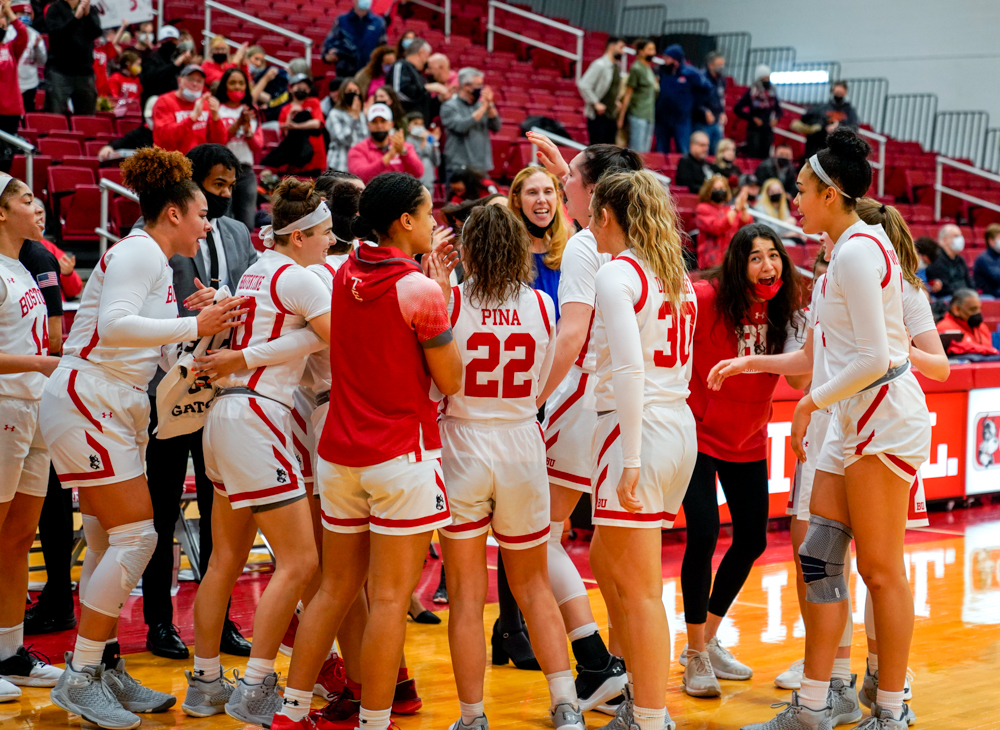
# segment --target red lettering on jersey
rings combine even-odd
[[[521,326],[521,322],[519,318],[517,310],[501,309],[482,309],[482,319],[481,324],[485,325],[489,324],[495,326]]]
[[[173,303],[177,301],[174,289],[172,285],[168,285],[168,291],[166,301],[166,303]]]
[[[35,306],[44,305],[44,297],[38,288],[31,288],[19,300],[22,318],[26,316]]]
[[[517,310],[516,309],[512,311],[511,318],[511,326],[520,326],[521,324],[519,319]]]
[[[264,275],[256,274],[244,274],[239,283],[238,289],[242,289],[248,291],[260,291],[262,285],[266,277]]]
[[[658,277],[654,277],[654,281],[655,281],[659,292],[662,293],[664,292],[663,284],[662,283],[659,279]]]

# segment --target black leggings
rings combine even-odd
[[[718,616],[724,616],[740,591],[755,561],[766,549],[769,505],[767,460],[751,462],[726,462],[699,452],[695,468],[683,503],[687,524],[687,540],[681,573],[681,581],[686,623],[701,624],[706,622],[708,612]],[[716,473],[725,494],[732,518],[733,539],[717,570],[714,587],[712,583],[712,560],[719,534],[720,524],[716,485]]]

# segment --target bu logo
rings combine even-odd
[[[286,483],[288,478],[287,473],[284,469],[276,469],[276,478],[278,483],[282,484]]]
[[[359,301],[363,301],[363,299],[357,290],[357,285],[363,280],[358,277],[351,277],[353,282],[352,291],[353,296]]]
[[[92,470],[101,470],[101,461],[100,457],[96,454],[91,454],[89,457],[89,465]]]
[[[436,497],[436,511],[440,511],[444,510],[445,506],[445,502],[444,497],[439,493]]]
[[[4,431],[14,431],[16,430],[16,426],[7,424],[5,424],[4,427]]]

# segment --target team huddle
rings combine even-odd
[[[403,656],[407,610],[433,534],[438,530],[450,597],[449,640],[461,715],[451,730],[487,730],[483,613],[488,587],[487,534],[498,542],[507,584],[525,618],[531,648],[547,682],[554,728],[585,730],[584,711],[613,714],[607,730],[675,729],[665,704],[671,642],[661,594],[661,538],[700,479],[705,446],[713,393],[733,383],[774,382],[781,373],[808,390],[792,418],[792,448],[800,461],[789,506],[807,637],[805,658],[776,681],[796,691],[784,711],[754,730],[826,729],[862,718],[859,702],[871,708],[864,730],[901,730],[914,721],[905,675],[914,615],[901,553],[907,520],[925,518],[918,468],[930,455],[930,418],[912,367],[936,379],[948,374],[926,298],[918,288],[912,239],[894,210],[863,197],[871,183],[867,144],[843,129],[803,167],[798,179],[802,229],[827,241],[810,300],[799,296],[800,282],[779,238],[764,225],[741,228],[719,270],[693,284],[686,271],[671,197],[631,150],[594,144],[567,164],[543,145],[540,159],[562,182],[567,213],[583,226],[562,250],[559,304],[533,285],[532,242],[522,221],[503,204],[476,207],[463,226],[460,250],[435,229],[431,198],[418,180],[400,173],[337,181],[337,206],[311,182],[287,178],[278,187],[262,254],[230,289],[202,286],[182,303],[198,316],[179,318],[170,257],[195,255],[211,230],[207,203],[184,156],[152,147],[122,162],[123,182],[138,194],[145,224],[108,250],[90,277],[61,359],[47,356],[46,312],[32,278],[16,259],[22,241],[40,237],[28,186],[0,175],[0,418],[17,429],[1,457],[0,526],[24,532],[20,565],[4,588],[0,624],[10,626],[27,588],[27,558],[51,462],[64,488],[78,488],[87,548],[80,584],[81,621],[63,671],[25,652],[19,633],[0,628],[0,647],[14,647],[0,663],[0,693],[47,685],[56,706],[109,730],[136,728],[139,713],[165,711],[177,698],[143,686],[107,655],[121,610],[157,545],[144,467],[150,417],[147,387],[159,369],[211,383],[211,408],[183,428],[203,430],[205,470],[216,491],[211,519],[215,546],[194,603],[195,654],[182,711],[195,718],[221,714],[273,730],[390,729],[392,713],[420,708]],[[747,679],[753,675],[713,635],[745,577],[711,595],[710,551],[703,597],[685,596],[689,643],[682,655],[685,692],[718,697],[718,678]],[[223,676],[219,650],[227,605],[259,530],[275,556],[275,569],[255,609],[251,658],[235,682]],[[610,618],[611,641],[602,640],[578,571],[560,544],[563,525],[582,493],[590,493],[595,531],[589,558]],[[847,576],[852,538],[868,593],[869,664],[860,692],[848,665],[851,628]],[[273,665],[293,618],[299,636],[283,690]],[[325,708],[310,709],[320,676],[335,666],[340,682]],[[714,501],[716,474],[740,459],[718,459],[709,478]],[[158,404],[159,428],[170,428],[170,405]],[[178,343],[209,343],[178,360]],[[736,318],[721,302],[743,302]],[[571,673],[567,637],[578,665]]]

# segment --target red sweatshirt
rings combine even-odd
[[[211,120],[207,99],[203,104],[202,116],[196,121],[191,121],[191,114],[196,102],[190,102],[182,98],[176,92],[161,95],[153,106],[153,137],[155,145],[169,151],[179,151],[185,154],[194,147],[209,142],[225,145],[228,138],[228,132],[225,122],[220,118]]]
[[[142,85],[137,77],[127,76],[120,72],[115,72],[108,80],[111,96],[116,98],[129,99],[140,99],[142,91]]]
[[[16,37],[10,43],[0,43],[0,115],[7,116],[23,116],[24,112],[23,100],[19,85],[18,62],[27,46],[28,40],[28,34],[26,28],[19,18],[12,22],[12,26],[17,32]]]
[[[293,112],[306,111],[310,113],[313,118],[321,122],[321,128],[315,131],[320,132],[325,119],[319,100],[314,97],[309,97],[300,102],[294,100],[281,109],[279,117],[279,124],[287,121]],[[299,170],[326,170],[327,153],[323,135],[320,133],[310,136],[310,143],[313,149],[313,156],[310,162],[300,168],[294,168],[288,166],[287,172]]]
[[[115,60],[119,54],[113,43],[103,43],[95,47],[94,52],[94,63],[95,85],[98,96],[103,96],[107,97],[112,95],[107,69],[109,61]]]
[[[754,345],[766,343],[766,304],[756,305],[750,314],[755,323],[743,323],[744,346],[738,349],[736,332],[730,328],[715,306],[716,281],[699,281],[694,284],[698,302],[698,316],[694,334],[693,366],[688,403],[696,420],[699,452],[728,462],[750,462],[767,458],[767,425],[771,417],[773,395],[779,376],[763,373],[744,373],[726,379],[718,392],[707,389],[707,377],[712,367],[721,360],[753,353]]]
[[[948,356],[958,356],[969,354],[996,355],[998,351],[992,344],[992,336],[987,325],[983,322],[974,331],[966,321],[954,317],[950,311],[937,324],[938,333],[943,333],[959,331],[963,334],[963,339],[950,344],[947,352]]]
[[[737,215],[731,224],[728,217],[732,209],[729,205],[702,202],[696,206],[695,217],[695,227],[699,229],[698,244],[698,268],[710,268],[721,263],[732,238],[739,228],[753,222],[753,218],[746,212]]]

